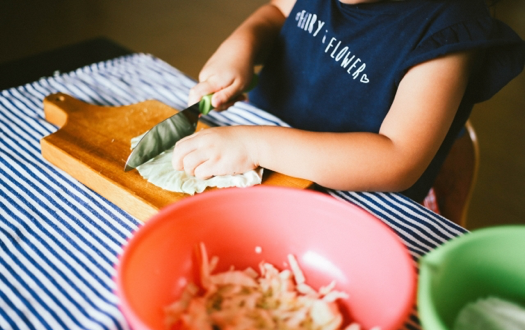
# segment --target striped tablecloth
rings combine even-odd
[[[129,328],[118,308],[118,302],[114,292],[114,265],[124,243],[142,223],[41,158],[39,142],[41,138],[54,132],[58,128],[45,121],[42,103],[44,97],[51,93],[62,92],[89,103],[114,106],[131,104],[150,99],[156,99],[175,108],[185,108],[188,92],[194,81],[166,63],[150,55],[135,54],[91,65],[69,73],[60,73],[20,87],[2,91],[0,97],[0,177],[1,181],[0,236],[0,329],[125,329]],[[335,197],[356,204],[374,214],[396,231],[409,249],[414,260],[444,242],[465,232],[462,228],[426,209],[402,195],[389,193],[362,193],[339,191],[328,191]],[[239,103],[227,112],[209,114],[209,119],[218,125],[252,124],[285,125],[280,120],[246,103]],[[415,310],[404,328],[419,329],[419,321]]]

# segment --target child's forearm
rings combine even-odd
[[[310,180],[329,188],[351,190],[400,191],[412,185],[426,167],[426,158],[432,159],[431,155],[421,152],[419,148],[403,142],[399,143],[384,135],[372,133],[325,133],[306,131],[291,128],[271,126],[232,126],[230,127],[218,127],[202,130],[177,142],[174,150],[172,162],[175,169],[185,171],[200,178],[208,178],[213,176],[243,173],[259,166],[285,174]]]
[[[212,104],[218,111],[223,110],[230,106],[236,101],[242,98],[241,94],[251,81],[255,65],[263,61],[277,36],[285,20],[286,12],[282,12],[282,8],[272,3],[261,7],[240,25],[219,47],[205,64],[199,75],[199,83],[190,90],[188,104],[193,104],[201,99],[205,95],[213,93]]]
[[[311,132],[279,127],[248,127],[255,143],[256,157],[260,166],[288,175],[307,179],[329,188],[345,190],[370,191],[401,191],[411,186],[423,172],[428,164],[427,157],[422,154],[415,154],[407,149],[400,148],[389,138],[381,134],[369,133],[325,133]]]

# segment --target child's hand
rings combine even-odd
[[[202,179],[206,179],[214,176],[240,174],[254,169],[258,167],[256,160],[256,151],[247,131],[251,128],[246,126],[235,126],[233,127],[218,127],[202,130],[177,142],[175,146],[172,161],[174,169],[179,170],[183,170],[187,173]]]
[[[245,100],[246,96],[243,94],[243,90],[249,85],[253,74],[253,65],[249,62],[240,60],[239,57],[227,51],[217,52],[208,62],[199,74],[199,80],[201,81],[190,90],[188,103],[189,105],[197,103],[204,96],[213,93],[212,100],[212,104],[217,111],[225,110],[236,102]]]

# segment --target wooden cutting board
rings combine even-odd
[[[178,111],[156,100],[150,100],[131,105],[114,107],[92,105],[76,99],[66,94],[56,93],[46,97],[43,102],[46,121],[60,127],[57,131],[41,140],[41,151],[44,158],[82,183],[140,220],[145,221],[158,212],[162,208],[191,195],[167,191],[150,183],[141,177],[137,170],[124,172],[125,163],[130,153],[130,140],[143,133],[156,124]],[[262,184],[291,187],[305,189],[311,186],[312,182],[265,170]],[[200,121],[197,130],[209,127]],[[205,192],[215,188],[208,188]]]

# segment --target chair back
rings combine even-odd
[[[479,162],[479,149],[477,137],[474,129],[469,119],[465,126],[466,132],[455,141],[437,177],[433,186],[440,213],[441,215],[463,227],[466,227],[467,215],[468,209],[477,177]]]

